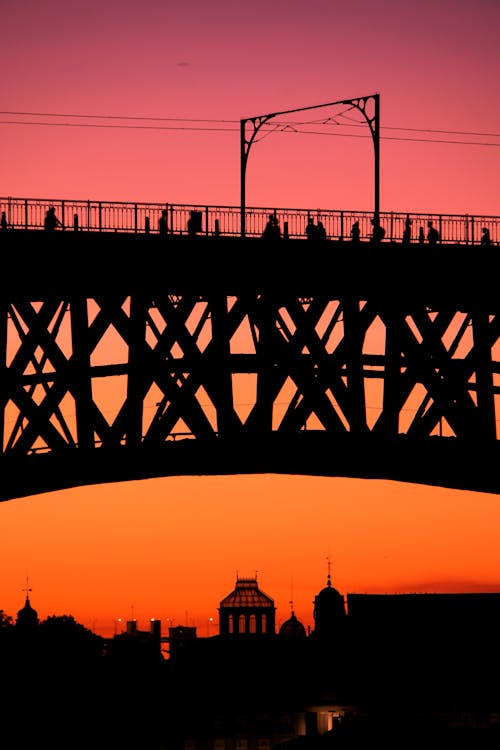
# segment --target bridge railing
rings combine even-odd
[[[62,229],[68,231],[144,233],[159,233],[159,221],[163,211],[167,210],[167,227],[170,234],[186,234],[188,221],[193,211],[201,215],[201,234],[239,237],[241,229],[240,207],[187,204],[48,199],[0,197],[0,212],[4,212],[7,229],[43,230],[45,215],[50,206],[54,207]],[[359,221],[361,241],[371,238],[373,213],[367,211],[260,207],[247,207],[246,212],[246,236],[261,237],[270,214],[277,218],[283,235],[292,239],[305,238],[305,229],[309,218],[323,221],[328,239],[349,240],[352,224]],[[406,218],[410,218],[412,230],[411,242],[418,242],[419,228],[426,235],[429,220],[439,230],[441,244],[480,245],[484,227],[488,228],[492,244],[500,244],[500,216],[387,212],[381,211],[380,220],[385,230],[385,241],[402,242]]]

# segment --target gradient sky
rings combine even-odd
[[[381,93],[381,211],[499,215],[500,121],[498,35],[500,8],[498,0],[371,1],[299,0],[257,0],[247,6],[225,0],[203,2],[62,0],[2,2],[1,89],[1,196],[239,205],[239,120],[245,117]],[[330,557],[334,583],[341,591],[500,590],[499,497],[376,481],[262,476],[258,477],[178,478],[78,489],[0,504],[1,566],[0,607],[13,616],[22,604],[27,576],[40,617],[69,613],[104,635],[113,632],[117,619],[135,617],[143,628],[150,617],[197,625],[204,635],[220,601],[234,586],[236,575],[257,575],[263,590],[275,599],[278,623],[288,616],[291,600],[304,623],[312,625],[312,600],[325,581]],[[321,134],[274,133],[252,148],[247,175],[247,204],[257,206],[371,210],[373,203],[373,150],[368,131],[320,126],[316,112],[312,128]]]

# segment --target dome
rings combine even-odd
[[[256,578],[237,578],[235,589],[220,602],[220,608],[258,608],[262,607],[266,608],[273,607],[274,603],[273,599],[260,590],[258,587]]]
[[[331,583],[330,573],[327,580],[327,585],[316,596],[314,602],[314,609],[315,631],[315,635],[331,636],[343,626],[346,620],[346,613],[343,595],[333,587]]]
[[[317,595],[315,598],[315,604],[331,605],[335,602],[340,601],[344,608],[344,600],[342,594],[336,589],[332,586],[331,582],[330,575],[328,577],[327,584]]]
[[[306,631],[304,626],[297,618],[294,612],[292,610],[291,617],[282,624],[279,631],[279,636],[290,637],[306,637]]]
[[[259,636],[264,635],[268,636],[275,635],[275,608],[273,599],[259,589],[256,578],[237,578],[235,589],[220,601],[219,612],[219,632],[221,636]]]

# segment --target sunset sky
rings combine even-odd
[[[0,196],[157,202],[238,206],[240,198],[239,119],[379,93],[381,105],[381,211],[500,215],[500,119],[498,35],[500,12],[499,0],[394,0],[339,2],[335,0],[256,0],[249,5],[226,1],[175,3],[164,0],[46,0],[20,0],[2,5],[0,138],[2,146]],[[313,598],[325,583],[330,558],[334,585],[343,592],[456,591],[500,591],[500,497],[380,481],[268,476],[171,478],[76,489],[0,503],[0,609],[14,616],[23,603],[27,579],[32,603],[42,617],[66,613],[106,636],[119,628],[118,621],[134,617],[144,630],[153,616],[168,624],[196,624],[201,635],[215,634],[218,602],[233,589],[236,577],[256,574],[262,589],[276,600],[278,624],[289,616],[291,600],[303,624],[312,625]],[[299,125],[269,134],[252,148],[247,173],[247,206],[372,210],[373,203],[373,148],[368,129],[346,119],[353,114],[334,109],[303,114]]]

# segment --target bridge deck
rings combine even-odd
[[[0,235],[0,248],[3,271],[0,277],[0,293],[7,296],[22,294],[33,298],[55,293],[64,296],[79,293],[89,296],[114,289],[129,293],[137,290],[176,293],[197,292],[202,296],[216,292],[232,295],[267,291],[275,293],[292,293],[304,296],[325,292],[335,298],[351,295],[358,299],[384,298],[407,303],[413,298],[430,306],[449,302],[455,304],[486,304],[495,310],[499,299],[500,248],[457,245],[432,246],[413,244],[404,248],[401,244],[384,242],[377,246],[334,241],[312,243],[305,240],[283,240],[273,243],[262,239],[225,237],[199,237],[109,233],[80,233],[13,230]]]

